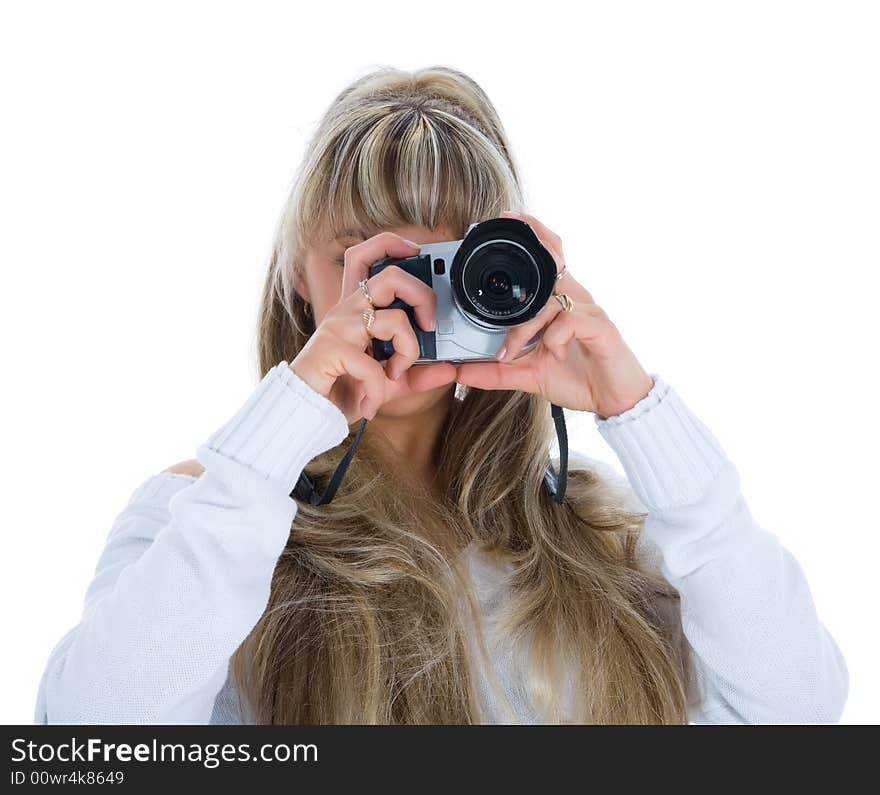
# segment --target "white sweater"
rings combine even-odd
[[[288,496],[308,461],[343,442],[349,432],[344,413],[281,362],[265,375],[243,406],[196,451],[205,472],[198,478],[165,472],[153,475],[137,487],[113,525],[86,595],[82,619],[53,648],[39,687],[35,715],[36,723],[249,723],[227,671],[230,656],[250,632],[266,608],[273,571],[288,538],[298,505]],[[641,545],[680,594],[682,629],[693,654],[696,676],[690,695],[692,723],[837,722],[848,695],[848,672],[839,647],[817,616],[808,584],[797,561],[773,534],[756,524],[740,491],[738,472],[713,435],[663,379],[653,373],[654,386],[648,395],[624,414],[596,421],[601,434],[619,458],[628,478],[574,450],[571,466],[592,466],[624,487],[634,507],[648,512]],[[475,655],[472,663],[486,723],[537,722],[522,686],[521,660],[491,635],[491,609],[503,598],[504,574],[473,548],[469,561],[486,624],[494,671],[518,712],[511,720],[494,701]]]

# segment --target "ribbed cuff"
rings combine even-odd
[[[290,493],[306,464],[318,455],[340,444],[348,436],[349,428],[345,415],[332,401],[317,392],[290,369],[287,361],[281,361],[267,372],[247,401],[229,421],[209,437],[201,447],[244,465],[264,479],[278,482]]]
[[[651,373],[654,385],[648,394],[626,412],[603,419],[596,415],[595,419],[599,432],[617,455],[637,496],[648,510],[658,511],[691,504],[699,500],[728,463],[728,459],[721,445],[708,428],[690,411],[676,391],[657,374]]]

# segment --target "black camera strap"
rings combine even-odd
[[[564,500],[567,485],[568,467],[568,446],[567,431],[562,407],[551,403],[551,414],[553,418],[556,430],[559,447],[559,455],[560,471],[558,477],[553,467],[552,462],[548,464],[544,477],[545,482],[549,492],[556,502],[561,504]]]
[[[331,502],[353,457],[368,420],[364,418],[358,431],[351,444],[337,466],[323,495],[318,493],[312,481],[303,470],[295,487],[289,496],[314,505],[321,505]],[[567,432],[562,407],[551,403],[551,412],[555,425],[559,446],[560,471],[558,477],[553,467],[552,462],[548,464],[544,477],[544,481],[550,494],[556,502],[561,504],[564,500],[567,482],[568,466],[568,447]]]

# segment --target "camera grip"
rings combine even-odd
[[[390,265],[396,265],[407,272],[417,277],[432,288],[430,268],[431,257],[427,256],[415,256],[407,258],[386,257],[372,264],[368,271],[368,276],[373,276]],[[396,308],[404,310],[416,336],[419,347],[419,359],[436,360],[436,341],[435,332],[422,330],[417,324],[413,308],[400,298],[396,298],[388,306],[376,306],[375,309]],[[372,357],[379,361],[390,359],[395,352],[391,341],[372,338]]]

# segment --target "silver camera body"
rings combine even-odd
[[[555,260],[527,223],[515,218],[495,218],[470,225],[463,240],[423,244],[417,255],[406,258],[387,257],[370,265],[369,277],[392,265],[396,265],[425,282],[436,294],[436,327],[434,331],[425,331],[418,326],[411,306],[398,298],[385,308],[402,308],[407,314],[419,343],[420,355],[414,364],[438,361],[460,362],[493,359],[510,327],[524,323],[536,316],[551,298],[557,271]],[[395,353],[391,342],[373,338],[373,357],[380,361],[390,358]],[[536,346],[542,334],[540,330],[525,344],[522,353]]]

